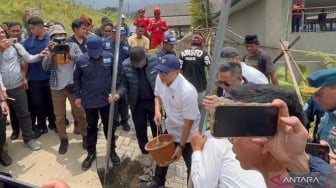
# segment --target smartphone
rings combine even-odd
[[[312,155],[320,158],[328,163],[329,163],[329,146],[317,144],[318,143],[307,143],[305,150],[308,153]]]
[[[40,186],[38,186],[21,181],[15,179],[2,175],[0,175],[0,187],[9,188],[37,188]]]
[[[216,107],[212,117],[214,121],[213,122],[211,130],[213,136],[218,137],[235,137],[258,136],[273,136],[276,134],[278,121],[279,112],[278,108],[274,107],[269,103],[233,103],[229,104],[222,104]]]
[[[10,38],[10,40],[12,43],[13,44],[17,43],[18,39],[17,41],[17,38]]]

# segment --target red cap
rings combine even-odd
[[[140,13],[145,12],[145,9],[142,7],[138,9],[137,12]]]
[[[159,7],[155,7],[154,10],[154,14],[160,14],[160,8]]]
[[[91,26],[92,24],[92,19],[89,17],[85,16],[81,16],[80,19],[81,20],[87,24],[89,25],[87,26]]]
[[[200,34],[194,34],[193,36],[192,34],[191,40],[195,42],[198,42],[203,43],[204,39],[203,38]]]

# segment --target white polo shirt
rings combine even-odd
[[[194,120],[187,142],[190,142],[190,138],[196,128],[198,127],[200,119],[200,114],[198,106],[197,97],[197,92],[193,85],[186,80],[180,73],[169,87],[161,81],[157,75],[155,86],[155,90],[154,92],[155,96],[160,97],[162,101],[167,116],[165,121],[167,132],[175,136],[175,142],[180,142],[182,132],[184,123],[184,119]]]
[[[257,69],[244,63],[245,62],[241,62],[242,71],[242,75],[250,82],[257,84],[269,84],[269,82],[266,76],[261,72]]]

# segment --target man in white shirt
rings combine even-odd
[[[261,72],[257,69],[251,66],[250,66],[243,62],[241,62],[241,58],[240,58],[238,50],[230,46],[227,46],[223,48],[221,54],[221,61],[227,62],[228,61],[235,62],[240,64],[242,68],[242,75],[250,82],[257,84],[269,84],[269,82],[266,76]]]
[[[161,118],[161,107],[163,107],[167,115],[165,122],[166,128],[166,132],[173,135],[176,147],[174,153],[171,157],[172,161],[178,161],[182,156],[187,167],[188,177],[189,177],[191,166],[191,160],[192,150],[190,142],[191,136],[199,123],[200,117],[197,100],[197,92],[194,86],[185,79],[180,73],[180,63],[178,58],[174,54],[169,54],[162,57],[160,63],[155,67],[159,71],[159,75],[156,80],[154,95],[155,93],[155,113],[154,120],[156,124],[160,124]],[[155,174],[152,181],[141,184],[139,188],[151,188],[164,187],[165,183],[168,166],[160,166],[156,165]]]
[[[232,145],[227,138],[215,138],[211,135],[209,131],[205,132],[204,136],[202,136],[197,129],[192,137],[191,144],[193,149],[192,160],[192,164],[191,175],[194,187],[195,188],[202,188],[206,187],[210,188],[225,187],[256,187],[261,188],[266,187],[264,179],[260,172],[253,170],[246,170],[242,169],[239,162],[236,158],[232,150]]]

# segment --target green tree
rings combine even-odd
[[[192,17],[192,28],[198,28],[198,29],[202,28],[206,28],[213,27],[214,25],[213,19],[214,17],[212,13],[212,4],[208,1],[210,0],[189,0],[190,12],[190,13]]]

